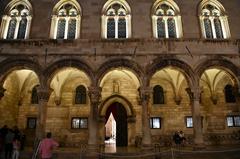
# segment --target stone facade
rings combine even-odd
[[[239,26],[240,0],[219,0],[227,12],[231,38],[227,39],[206,39],[202,38],[198,15],[198,6],[202,0],[174,0],[181,10],[183,37],[179,39],[156,39],[152,37],[151,8],[155,1],[143,0],[126,0],[131,8],[132,20],[132,37],[128,39],[101,39],[101,10],[107,0],[77,0],[81,7],[82,14],[79,39],[71,40],[61,40],[49,39],[52,11],[58,0],[28,0],[32,5],[33,14],[29,37],[29,39],[19,40],[0,40],[0,78],[2,86],[6,90],[0,101],[0,126],[6,124],[11,127],[16,125],[30,135],[35,136],[35,132],[27,129],[27,117],[38,117],[37,130],[43,133],[50,131],[63,144],[67,146],[79,146],[82,142],[91,145],[104,143],[105,134],[104,129],[106,109],[113,103],[118,101],[126,108],[128,119],[128,145],[136,145],[138,138],[143,138],[142,145],[148,145],[157,142],[167,145],[175,131],[181,130],[185,133],[190,144],[200,145],[239,143],[239,127],[227,127],[227,116],[240,116],[239,89],[235,94],[237,99],[235,103],[226,103],[224,89],[227,84],[231,84],[235,88],[239,88],[240,67],[239,48],[240,31]],[[75,90],[78,85],[84,85],[89,93],[86,104],[74,104]],[[153,97],[152,93],[154,85],[160,85],[164,88],[165,103],[160,105],[153,104]],[[72,129],[71,121],[73,117],[88,117],[88,129]],[[39,104],[31,104],[32,87],[38,85],[45,94],[43,100],[40,92]],[[161,129],[149,129],[149,117],[161,117]],[[193,116],[194,128],[186,128],[186,116]],[[2,10],[10,1],[2,0],[0,4],[0,11],[1,17],[5,14]],[[143,94],[138,88],[149,89],[148,93]],[[207,77],[217,79],[205,82]],[[212,73],[211,68],[220,73]],[[216,104],[212,101],[216,96]],[[96,139],[90,138],[95,135]]]

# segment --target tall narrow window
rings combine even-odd
[[[223,6],[216,0],[210,0],[208,1],[203,1],[201,2],[199,10],[200,10],[199,14],[202,32],[204,38],[209,39],[225,39],[230,37],[230,32],[228,24],[228,22],[225,10]]]
[[[54,9],[54,12],[52,18],[51,34],[50,36],[54,39],[76,39],[79,37],[80,17],[80,7],[78,3],[74,0],[67,1],[61,0],[57,4]]]
[[[153,90],[153,104],[164,104],[164,92],[162,87],[158,85],[154,87]]]
[[[179,9],[175,3],[167,0],[163,1],[156,1],[154,5],[153,6],[152,13],[153,33],[154,37],[159,38],[180,38],[182,35],[182,31],[181,18]]]
[[[11,8],[7,11],[6,15],[4,15],[2,19],[1,38],[6,39],[24,39],[28,38],[30,25],[32,17],[31,14],[31,4],[26,0],[24,0],[20,3],[9,3],[9,6],[8,4],[7,8]]]
[[[131,34],[130,28],[131,30],[130,15],[130,9],[128,5],[125,1],[121,2],[120,2],[116,0],[110,3],[108,2],[104,5],[103,10],[102,21],[102,25],[103,29],[102,36],[104,38],[118,39],[123,38],[129,38]]]
[[[33,86],[31,97],[31,104],[38,104],[38,102],[39,104],[38,99],[37,86],[35,86],[34,88]]]
[[[225,95],[225,99],[226,103],[235,103],[236,101],[236,99],[234,95],[233,88],[231,85],[226,85],[224,89]]]
[[[86,88],[83,86],[81,85],[77,87],[76,90],[75,100],[75,104],[86,104]]]

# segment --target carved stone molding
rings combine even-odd
[[[196,88],[192,89],[188,87],[188,88],[185,89],[185,90],[189,96],[191,102],[192,101],[198,100],[199,102],[202,91],[201,88]]]

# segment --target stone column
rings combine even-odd
[[[149,87],[140,87],[139,90],[140,101],[142,106],[142,134],[143,132],[142,139],[142,148],[146,150],[147,149],[152,149],[151,133],[150,128],[149,115],[149,111],[148,106],[150,98],[151,88]]]
[[[47,114],[47,103],[49,99],[50,93],[48,89],[46,88],[39,87],[38,89],[37,87],[38,101],[38,118],[37,122],[36,137],[39,139],[41,139],[45,137],[46,122]]]
[[[89,91],[88,93],[90,100],[90,112],[88,122],[89,123],[88,126],[89,135],[88,142],[88,148],[89,152],[97,152],[98,150],[98,121],[99,115],[98,110],[98,106],[100,102],[101,96],[101,88],[99,87],[88,87]]]
[[[194,137],[194,149],[201,149],[205,147],[204,144],[203,138],[202,123],[202,119],[200,111],[200,102],[199,104],[200,99],[200,95],[201,91],[200,88],[195,88],[191,90],[192,89],[188,88],[186,90],[190,98],[190,102],[192,110],[193,125]]]
[[[240,90],[239,86],[235,85],[234,88],[234,93],[236,100],[236,101],[238,112],[240,112]]]

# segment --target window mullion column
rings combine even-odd
[[[214,17],[210,17],[209,20],[210,18],[211,25],[212,29],[211,27],[212,31],[213,37],[215,40],[217,38],[216,33],[214,21]]]
[[[8,32],[9,28],[9,24],[11,19],[12,18],[7,16],[2,18],[5,19],[5,24],[4,26],[4,22],[2,26],[4,27],[3,36],[4,39],[8,38],[7,37]]]
[[[222,17],[219,17],[220,22],[221,26],[221,29],[223,34],[223,38],[226,39],[227,37],[227,31],[226,30],[224,21]]]
[[[31,20],[32,17],[31,16],[27,16],[26,18],[27,20],[26,29],[24,39],[25,37],[25,39],[29,37],[29,32],[30,28],[29,30],[30,26],[31,22],[30,24]]]
[[[115,38],[118,38],[118,23],[119,17],[117,16],[114,17],[115,23]]]
[[[68,39],[68,29],[70,17],[65,17],[66,22],[64,35],[64,39]]]
[[[168,25],[168,17],[163,17],[164,22],[165,26],[165,37],[168,38],[169,38]]]

